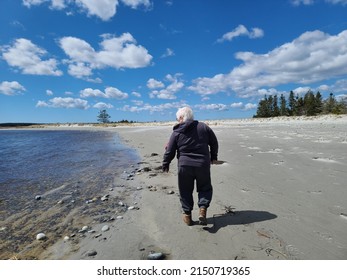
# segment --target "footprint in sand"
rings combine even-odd
[[[343,213],[341,213],[340,216],[341,218],[347,221],[347,214]]]
[[[333,159],[329,158],[313,157],[312,160],[313,160],[326,163],[339,163],[339,162]]]
[[[284,163],[284,161],[283,160],[276,162],[272,162],[272,165],[279,166],[279,165],[283,165]]]

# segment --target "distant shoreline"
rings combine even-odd
[[[163,121],[157,122],[121,122],[99,123],[31,123],[0,123],[0,129],[16,129],[27,128],[31,129],[52,128],[86,128],[90,127],[95,128],[107,128],[122,127],[153,126],[171,126],[176,123],[173,121]],[[324,122],[347,121],[347,114],[337,115],[331,115],[309,116],[300,116],[260,118],[250,118],[210,120],[199,120],[208,124],[223,125],[243,123],[283,123],[298,122],[307,122],[311,121],[316,122]]]

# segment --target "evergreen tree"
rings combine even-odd
[[[321,114],[323,111],[323,105],[322,96],[320,92],[318,91],[315,96],[315,114]]]
[[[281,93],[280,100],[280,115],[282,116],[286,116],[287,114],[287,106],[285,96],[282,94]]]
[[[278,99],[276,94],[273,98],[272,112],[272,116],[275,117],[279,116],[280,115],[280,111],[278,105]]]
[[[290,91],[289,100],[289,115],[291,116],[295,116],[297,113],[297,108],[296,110],[297,105],[296,98],[295,100],[294,92],[292,91]]]
[[[104,123],[108,123],[109,122],[110,116],[105,109],[104,110],[100,110],[97,118],[98,122]]]
[[[316,113],[316,107],[315,97],[312,91],[310,90],[305,94],[304,98],[304,102],[303,106],[304,110],[303,109],[303,114],[309,116],[314,116]]]
[[[268,117],[272,117],[273,115],[274,109],[273,105],[274,101],[274,99],[272,95],[270,95],[267,100],[267,107]]]
[[[324,108],[324,113],[329,114],[333,113],[334,108],[336,105],[336,100],[333,94],[334,93],[330,93],[329,98],[325,101]]]
[[[295,112],[296,114],[294,115],[301,116],[305,114],[304,100],[301,96],[297,95],[296,98],[296,105]]]

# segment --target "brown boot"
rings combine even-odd
[[[193,225],[193,223],[191,215],[187,214],[183,214],[183,220],[186,225],[191,226]]]
[[[206,217],[207,209],[203,207],[201,207],[199,211],[199,224],[202,225],[207,225],[207,221]]]

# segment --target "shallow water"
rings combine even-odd
[[[36,195],[41,195],[64,184],[71,184],[82,181],[88,182],[89,178],[97,188],[101,188],[106,182],[107,178],[111,179],[125,168],[138,160],[136,153],[122,144],[115,133],[102,131],[50,131],[9,130],[0,132],[0,198],[1,220],[7,219],[2,214],[9,215],[21,210],[25,203],[32,200]]]
[[[82,214],[91,216],[98,215],[100,211],[106,213],[108,208],[114,208],[114,204],[102,205],[94,204],[95,206],[87,209],[85,205],[88,200],[96,197],[111,188],[119,187],[122,183],[122,172],[134,169],[134,165],[140,160],[136,151],[122,144],[117,134],[109,131],[91,131],[75,130],[61,131],[31,130],[2,130],[0,136],[0,238],[5,254],[0,256],[5,259],[10,254],[17,253],[23,249],[28,242],[28,236],[32,241],[38,232],[44,230],[62,233],[64,228],[60,223],[74,211],[75,219]],[[41,200],[36,200],[35,196],[40,196]],[[62,203],[61,207],[57,207],[60,200]]]

